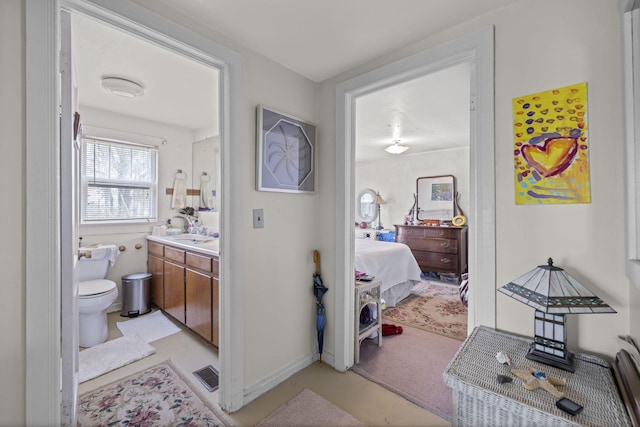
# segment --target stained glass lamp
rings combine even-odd
[[[535,308],[534,326],[535,330],[534,339],[526,358],[559,368],[571,372],[575,371],[573,354],[568,351],[566,339],[565,314],[596,313],[617,313],[612,308],[582,285],[562,269],[553,265],[553,260],[549,257],[547,265],[541,265],[497,290],[523,303]]]

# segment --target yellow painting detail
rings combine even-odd
[[[587,86],[585,82],[574,85],[513,99],[514,129],[514,167],[516,204],[545,204],[590,203],[590,179],[588,155],[587,122]]]

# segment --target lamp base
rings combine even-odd
[[[552,355],[535,349],[535,343],[532,343],[528,352],[525,356],[526,359],[538,362],[555,367],[562,370],[570,372],[575,372],[574,354],[570,352],[566,351],[566,357],[561,357]]]

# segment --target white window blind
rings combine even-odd
[[[84,136],[82,158],[82,205],[81,219],[83,223],[96,223],[155,220],[157,209],[157,147]]]

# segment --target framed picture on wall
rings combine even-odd
[[[298,118],[271,109],[262,105],[257,106],[256,186],[258,191],[265,191],[312,194],[315,192],[315,161],[316,125]]]

